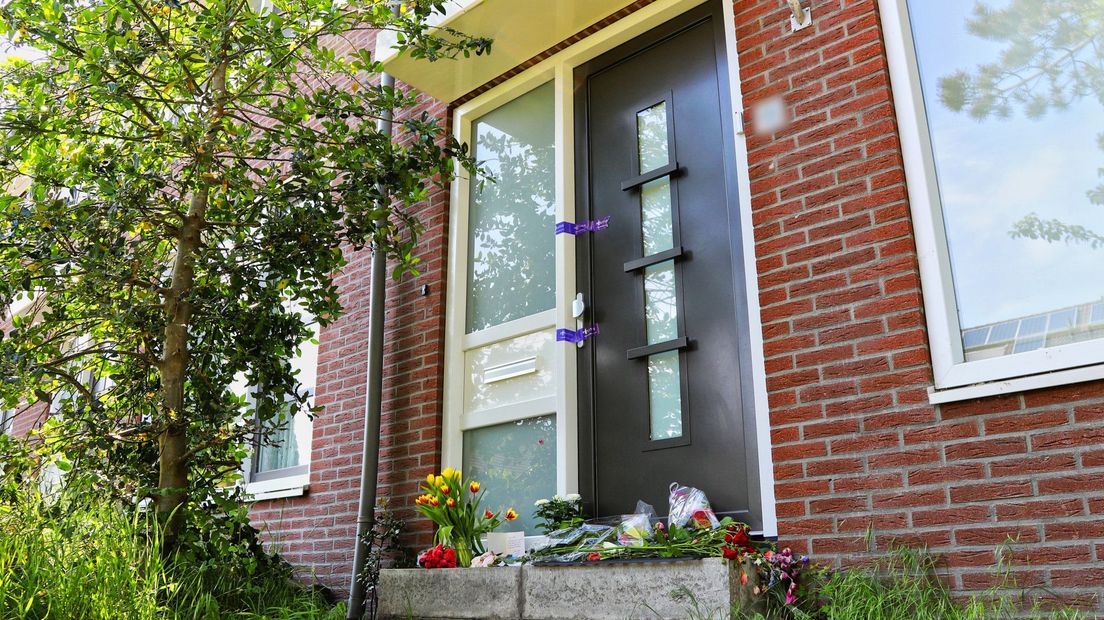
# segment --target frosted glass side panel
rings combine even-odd
[[[639,163],[639,173],[644,173],[669,163],[669,157],[666,101],[655,105],[637,113],[637,136]]]
[[[475,120],[472,127],[473,154],[494,180],[478,176],[471,181],[468,223],[468,255],[466,332],[470,333],[553,308],[555,301],[555,270],[554,103],[552,83],[548,83]]]
[[[674,261],[672,260],[647,267],[644,272],[645,311],[647,328],[647,340],[649,345],[669,341],[678,337],[677,320],[677,303],[675,282]]]
[[[644,184],[641,188],[641,208],[643,255],[648,256],[673,248],[673,214],[670,177],[666,177]]]
[[[650,440],[661,440],[681,437],[683,433],[679,353],[675,350],[649,356],[648,361],[650,419]]]
[[[556,429],[555,416],[549,415],[465,431],[463,441],[463,474],[466,480],[478,480],[486,491],[482,508],[494,511],[503,511],[512,506],[521,517],[512,523],[506,522],[496,531],[525,531],[530,534],[537,534],[533,503],[539,499],[552,497],[556,490]]]

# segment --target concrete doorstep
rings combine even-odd
[[[752,592],[757,584],[756,573],[750,563],[744,566],[748,579],[746,586],[740,583],[741,568],[718,558],[620,563],[607,561],[567,566],[536,566],[454,569],[386,569],[381,572],[379,588],[379,617],[385,619],[422,619],[567,620],[683,619],[691,616],[725,618],[734,609],[753,609],[761,599]]]

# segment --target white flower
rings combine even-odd
[[[568,501],[574,502],[582,500],[581,499],[581,495],[580,495],[576,493],[571,493],[573,494],[568,494],[565,499]]]
[[[549,499],[539,499],[534,502],[534,505],[539,507],[545,505],[549,503]]]
[[[553,500],[556,501],[563,501],[564,499],[563,497],[557,494],[553,496]]]
[[[488,551],[483,554],[473,559],[471,562],[471,567],[488,567],[493,566],[496,560],[496,555],[492,551]]]

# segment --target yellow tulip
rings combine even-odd
[[[435,486],[439,487],[443,485],[444,484],[444,480],[441,476],[437,476],[435,479]]]
[[[426,480],[427,484],[432,486],[434,483],[434,475],[432,474],[428,474]]]
[[[448,479],[452,478],[454,471],[452,468],[445,468],[442,473],[442,477]]]

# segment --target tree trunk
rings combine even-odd
[[[194,285],[196,255],[201,246],[210,192],[209,173],[224,111],[226,66],[224,61],[215,68],[210,84],[215,101],[211,122],[195,162],[195,177],[198,184],[192,191],[187,212],[178,233],[176,252],[171,273],[171,285],[165,294],[164,305],[166,322],[164,330],[164,355],[160,365],[162,399],[161,412],[164,428],[159,437],[159,487],[156,502],[157,512],[163,526],[164,551],[168,555],[174,551],[183,528],[189,484],[190,456],[188,441],[188,422],[184,392],[189,356],[189,331],[193,308],[188,298]]]
[[[193,285],[195,253],[200,246],[209,190],[206,186],[194,192],[179,236],[176,256],[172,270],[172,284],[166,296],[166,324],[164,334],[164,356],[161,366],[162,398],[162,418],[166,426],[159,437],[159,490],[156,505],[164,527],[163,533],[166,553],[175,548],[183,523],[189,476],[188,441],[184,391],[189,353],[189,331],[192,308],[187,298]]]

